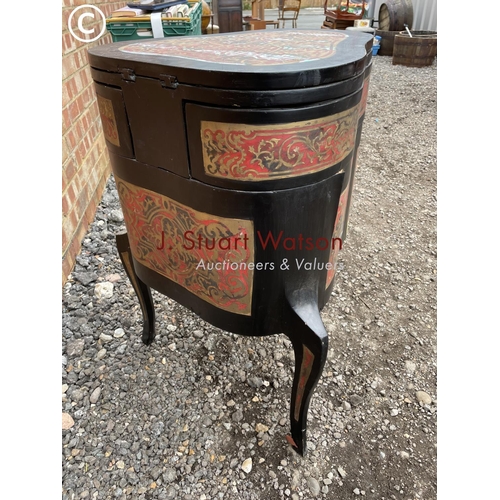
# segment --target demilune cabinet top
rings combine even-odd
[[[267,90],[312,87],[345,80],[362,73],[371,58],[372,35],[360,32],[308,30],[259,30],[206,36],[175,37],[134,42],[121,42],[99,46],[89,50],[90,67],[110,72],[120,72],[127,67],[138,75],[155,78],[165,74],[174,75],[179,83],[221,88]]]

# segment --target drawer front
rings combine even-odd
[[[192,177],[206,183],[235,189],[254,190],[282,189],[316,182],[341,171],[350,163],[355,146],[362,90],[338,100],[301,108],[251,110],[227,109],[189,103],[186,107],[186,118],[188,129],[189,147]]]
[[[134,154],[129,126],[122,93],[120,89],[97,83],[95,83],[98,107],[100,115],[105,139],[109,150],[126,157],[133,158]]]

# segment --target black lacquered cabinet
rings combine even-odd
[[[347,216],[368,89],[372,36],[363,33],[328,30],[263,30],[196,37],[184,37],[103,45],[88,51],[108,149],[128,232],[117,237],[117,246],[125,268],[138,296],[144,316],[143,342],[151,343],[155,335],[151,287],[174,299],[219,328],[245,335],[286,334],[293,342],[296,366],[290,406],[291,434],[287,440],[301,454],[305,452],[308,403],[326,361],[328,338],[319,313],[331,294],[337,255],[346,233]]]

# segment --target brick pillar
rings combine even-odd
[[[68,20],[72,11],[80,5],[96,5],[107,17],[115,10],[126,5],[127,1],[113,2],[98,0],[63,0],[62,15],[63,19],[62,28],[62,173],[62,280],[63,286],[72,269],[81,246],[81,242],[94,216],[110,172],[109,159],[101,126],[87,55],[87,49],[98,44],[111,43],[111,36],[107,33],[96,42],[88,43],[81,42],[74,38],[68,28]],[[100,20],[92,24],[84,23],[85,28],[94,27],[98,34],[102,25]],[[87,8],[79,12],[92,12]],[[72,26],[76,28],[76,21],[72,20]]]

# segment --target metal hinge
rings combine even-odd
[[[126,68],[122,68],[119,70],[121,74],[123,80],[128,81],[135,82],[136,76],[134,70]]]
[[[167,75],[161,75],[162,74],[159,75],[162,87],[165,88],[176,89],[178,86],[178,81],[176,77],[175,76]]]

